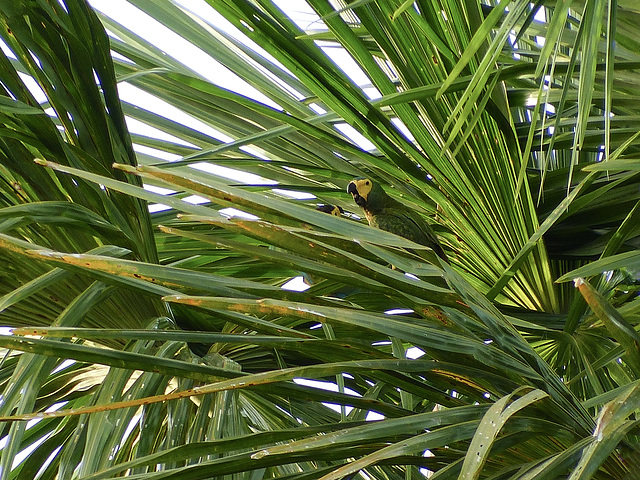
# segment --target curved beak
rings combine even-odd
[[[361,196],[358,191],[355,182],[354,183],[353,181],[348,184],[347,188],[347,192],[351,194],[352,194],[354,200],[358,206],[363,207],[367,204],[366,199]]]

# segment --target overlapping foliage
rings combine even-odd
[[[307,0],[319,19],[306,32],[270,0],[209,0],[207,5],[238,29],[221,28],[172,1],[128,1],[221,63],[270,100],[270,106],[215,84],[113,19],[96,12],[82,0],[4,1],[0,1],[0,35],[7,46],[0,58],[0,320],[15,331],[3,337],[0,479],[206,478],[360,478],[633,479],[640,467],[636,413],[640,400],[638,265],[639,208],[640,12],[632,1],[596,0],[550,2],[451,0],[361,0],[348,3]],[[445,265],[429,249],[364,225],[343,188],[355,176],[368,176],[385,185],[387,192],[429,217],[452,262]],[[118,98],[117,84],[133,85],[233,139],[227,142]],[[327,54],[332,48],[347,51],[370,83],[358,86]],[[203,164],[230,167],[263,180],[241,183],[203,171]],[[140,121],[172,136],[129,134],[124,116]],[[340,219],[315,210],[318,203],[340,204],[348,212]],[[303,276],[310,287],[302,293],[280,288],[294,276]],[[374,146],[368,151],[344,133],[350,125]],[[228,206],[250,213],[255,219],[224,214]],[[287,190],[314,194],[311,200],[293,200]],[[149,215],[147,203],[172,207]],[[174,193],[163,196],[142,186],[162,187]],[[47,100],[35,99],[34,79]]]

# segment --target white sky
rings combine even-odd
[[[219,86],[251,97],[266,104],[277,108],[277,105],[213,58],[125,0],[89,0],[91,6],[108,16],[112,18],[125,27],[133,31],[208,80]],[[231,33],[236,32],[239,37],[241,33],[224,18],[202,0],[181,0],[176,2],[195,13],[202,18]]]
[[[96,9],[142,37],[207,80],[221,87],[252,98],[272,107],[280,109],[278,105],[250,85],[212,57],[125,0],[90,0],[90,4]],[[230,142],[234,139],[158,98],[123,81],[119,86],[119,93],[122,100],[178,122],[224,143]],[[284,69],[282,65],[202,0],[175,0],[177,4],[198,16],[201,26],[214,25],[248,46]],[[325,26],[304,0],[276,0],[280,7],[289,11],[292,18],[303,30],[320,29]],[[357,84],[365,86],[369,84],[368,78],[344,49],[331,47],[322,48]],[[269,183],[269,179],[264,179],[255,175],[202,162],[191,167],[243,183]],[[194,147],[185,142],[132,118],[127,118],[127,123],[131,132]],[[348,124],[337,124],[337,129],[365,150],[374,150],[374,145]],[[168,161],[178,160],[179,156],[134,144],[135,151]],[[315,196],[301,192],[289,192],[280,189],[277,194],[301,200],[312,200]],[[242,150],[259,158],[265,158],[258,149],[246,145]],[[365,88],[366,93],[372,98],[380,97],[379,93],[373,88]],[[170,208],[163,205],[150,205],[152,213]],[[223,213],[239,215],[240,211],[224,209]],[[186,197],[186,201],[200,202],[201,197]],[[303,96],[288,87],[288,91],[299,98]],[[286,288],[298,288],[293,283]],[[312,110],[318,111],[318,106],[311,106]],[[210,29],[212,35],[217,35],[214,30]]]
[[[90,0],[90,4],[98,10],[139,35],[207,80],[221,87],[249,97],[275,108],[281,109],[278,105],[250,85],[212,57],[125,0]],[[119,91],[122,99],[173,119],[224,142],[233,140],[223,133],[217,131],[173,107],[130,85],[120,84]],[[204,24],[211,24],[223,30],[284,69],[273,57],[243,34],[202,0],[175,0],[178,4],[199,16]],[[319,29],[324,26],[319,18],[303,0],[279,0],[275,2],[290,13],[292,18],[302,29],[314,28]],[[348,53],[342,48],[324,46],[322,50],[359,85],[364,87],[369,86],[369,80]],[[373,145],[348,125],[341,125],[340,130],[366,149],[372,149]],[[380,94],[373,87],[364,88],[370,98],[379,98]],[[133,123],[130,128],[134,131],[141,126]],[[212,36],[217,34],[211,29]]]

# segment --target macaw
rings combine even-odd
[[[414,242],[430,248],[442,259],[448,263],[448,258],[431,227],[421,215],[389,196],[380,185],[367,178],[356,178],[349,183],[346,191],[353,196],[355,203],[362,207],[370,226],[401,236]]]
[[[341,216],[344,212],[345,211],[341,207],[337,205],[325,204],[321,204],[317,206],[317,210],[336,216]]]

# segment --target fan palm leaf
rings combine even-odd
[[[306,27],[272,1],[219,0],[199,3],[135,0],[121,4],[200,56],[200,66],[164,52],[165,45],[94,1],[0,2],[0,34],[6,47],[0,57],[0,257],[0,316],[13,334],[0,336],[6,356],[0,367],[2,438],[0,479],[194,478],[342,478],[356,474],[366,478],[631,478],[638,462],[636,413],[639,396],[637,269],[638,143],[637,9],[631,1],[577,0],[556,5],[515,1],[488,2],[435,0],[330,2],[309,0]],[[429,218],[452,263],[445,264],[428,248],[364,224],[344,187],[355,176],[371,176],[392,196]],[[340,204],[347,213],[339,218],[316,210],[316,203]],[[285,285],[294,277],[305,277],[307,289],[294,292]],[[201,65],[214,65],[213,78]]]

